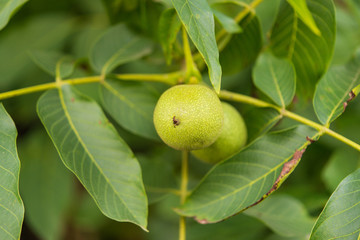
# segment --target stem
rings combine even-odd
[[[36,92],[45,91],[45,90],[57,88],[59,85],[64,84],[68,84],[72,85],[89,83],[94,82],[99,82],[100,78],[100,76],[95,76],[93,77],[88,77],[72,79],[61,81],[61,84],[57,83],[59,82],[54,82],[43,84],[38,85],[24,88],[10,91],[2,93],[0,93],[0,100],[11,98],[17,96],[28,94]]]
[[[181,177],[181,186],[180,190],[181,194],[180,199],[181,204],[184,204],[187,194],[188,174],[188,164],[189,152],[187,151],[182,151],[182,158]],[[179,240],[185,240],[186,238],[186,220],[184,216],[180,216],[179,225]]]
[[[221,90],[219,96],[220,98],[225,100],[232,101],[240,102],[259,107],[265,107],[278,108],[278,107],[274,105],[264,101],[248,96],[223,90]]]
[[[184,53],[185,57],[186,71],[186,81],[188,81],[188,83],[198,83],[201,78],[201,75],[199,71],[196,66],[195,62],[194,62],[190,46],[187,34],[185,27],[183,27],[182,30],[182,34]]]
[[[171,85],[174,85],[182,81],[180,81],[183,77],[184,73],[180,71],[178,72],[174,72],[166,74],[117,74],[109,75],[109,77],[111,77],[122,80],[136,80],[143,81],[160,82]]]
[[[183,26],[182,31],[183,44],[185,59],[186,67],[189,69],[191,69],[194,63],[193,60],[190,46],[188,38],[187,33],[184,27]]]
[[[28,87],[23,88],[2,93],[0,93],[0,100],[2,100],[22,95],[53,89],[59,87],[64,84],[76,85],[83,84],[98,82],[102,82],[102,76],[93,76],[89,77],[85,77],[63,80],[57,78],[56,82],[47,83],[34,86]],[[166,74],[121,74],[109,75],[117,79],[124,80],[146,81],[159,82],[165,83],[170,85],[174,85],[178,83],[183,81],[184,73],[180,71],[178,72],[174,72]]]
[[[247,96],[240,94],[227,91],[220,91],[219,98],[226,100],[233,101],[245,103],[258,107],[269,107],[275,109],[283,116],[287,117],[304,124],[309,126],[317,130],[321,133],[324,133],[335,138],[336,139],[350,146],[359,151],[360,151],[360,145],[337,133],[333,131],[327,127],[310,120],[299,115],[277,106],[258,99]]]

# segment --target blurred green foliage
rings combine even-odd
[[[19,151],[22,164],[20,189],[26,209],[24,228],[21,239],[79,239],[163,240],[174,239],[178,232],[178,215],[171,210],[179,204],[177,197],[157,190],[157,188],[175,188],[179,185],[180,153],[171,150],[156,141],[148,140],[135,135],[120,126],[116,125],[118,132],[130,146],[141,163],[145,185],[149,196],[149,234],[134,225],[111,221],[102,215],[89,195],[75,178],[63,167],[55,149],[46,135],[36,114],[35,106],[40,94],[33,94],[6,100],[3,103],[16,123],[19,134]],[[102,33],[111,26],[121,21],[156,44],[152,55],[117,68],[117,72],[163,72],[181,67],[181,62],[175,58],[172,65],[167,66],[158,37],[158,25],[161,14],[168,6],[170,1],[132,0],[31,0],[23,6],[0,33],[0,86],[1,92],[53,81],[54,79],[41,70],[32,60],[31,52],[42,51],[53,51],[73,56],[77,61],[77,67],[72,76],[81,76],[94,75],[88,59],[90,49]],[[296,170],[278,191],[298,200],[310,216],[317,217],[333,190],[344,177],[360,166],[359,153],[350,151],[337,141],[325,136],[309,147]],[[269,0],[258,6],[254,16],[250,15],[239,24],[244,31],[238,34],[220,56],[225,76],[222,80],[222,88],[265,98],[254,87],[251,80],[251,68],[262,46],[268,39],[281,0]],[[268,226],[257,219],[244,214],[240,214],[223,222],[212,225],[200,225],[192,219],[188,219],[188,239],[201,240],[239,239],[254,240],[262,239],[275,240],[305,239],[300,237],[290,238],[277,235]],[[356,48],[360,46],[360,9],[356,1],[336,1],[336,16],[337,33],[332,65],[343,64],[350,59]],[[360,101],[353,101],[342,116],[332,124],[333,129],[355,141],[360,142]],[[211,167],[191,157],[190,162],[190,188],[194,187]],[[316,118],[310,101],[300,106],[293,103],[291,110],[311,119]],[[247,122],[257,124],[253,120],[260,116],[254,109],[242,104],[234,104],[243,114]],[[76,87],[99,102],[97,84]],[[278,129],[295,124],[291,120],[283,119],[274,127]],[[150,84],[161,92],[167,87],[160,84]],[[250,30],[252,38],[242,35]],[[257,137],[255,131],[251,136],[251,140]]]

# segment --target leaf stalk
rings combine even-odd
[[[296,114],[285,109],[277,106],[273,104],[257,99],[244,95],[227,91],[220,91],[219,97],[224,100],[239,102],[245,103],[251,105],[258,107],[269,107],[274,109],[278,111],[282,116],[287,117],[294,120],[309,126],[319,131],[320,135],[326,134],[350,146],[359,151],[360,151],[360,145],[341,135],[333,131],[327,127]]]
[[[201,75],[193,59],[193,58],[189,42],[187,34],[185,27],[182,27],[182,34],[184,53],[185,57],[186,71],[186,82],[189,83],[198,83],[200,80],[201,82]]]

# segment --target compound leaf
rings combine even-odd
[[[19,184],[20,162],[17,152],[16,143],[17,131],[14,123],[6,111],[2,104],[0,104],[0,239],[13,239],[15,240],[20,239],[20,235],[24,216],[24,208],[22,200],[19,193]]]
[[[38,114],[59,153],[61,158],[66,166],[75,174],[96,202],[103,214],[114,220],[132,222],[146,229],[147,221],[147,200],[141,176],[141,170],[139,164],[127,144],[120,138],[115,129],[105,116],[100,107],[92,100],[79,94],[70,85],[64,85],[56,90],[49,90],[39,99],[37,107]]]

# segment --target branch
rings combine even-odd
[[[75,85],[85,84],[89,83],[100,82],[102,81],[102,76],[92,76],[88,77],[77,78],[65,80],[60,81],[58,78],[56,82],[47,83],[33,86],[5,92],[0,93],[0,100],[8,99],[14,97],[28,94],[47,90],[52,89],[59,87],[64,84]],[[175,72],[163,74],[115,74],[107,76],[110,77],[121,80],[138,81],[146,81],[166,83],[166,84],[173,85],[183,82],[184,78],[184,72],[180,71],[179,72]]]
[[[360,145],[343,136],[320,124],[303,117],[299,115],[277,106],[272,104],[255,98],[240,94],[227,91],[220,91],[219,97],[224,100],[240,102],[244,103],[258,107],[268,107],[272,108],[276,110],[283,116],[287,117],[304,124],[309,126],[319,131],[321,135],[326,134],[350,146],[359,151],[360,151]]]

